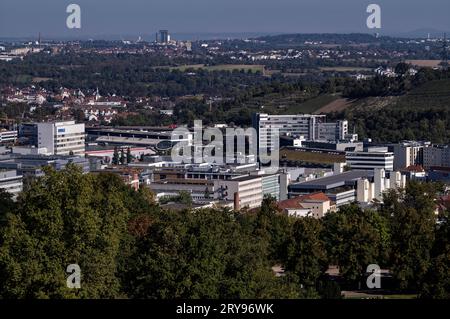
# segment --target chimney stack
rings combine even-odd
[[[234,210],[237,211],[240,209],[240,197],[238,192],[237,192],[235,193],[234,194]]]

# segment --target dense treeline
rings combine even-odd
[[[345,79],[344,88],[342,92],[344,97],[353,98],[360,98],[385,96],[402,95],[428,82],[450,78],[450,70],[435,70],[428,68],[421,68],[416,75],[411,75],[407,72],[411,66],[405,63],[398,63],[395,69],[396,77],[375,76],[374,78],[362,81],[351,79]],[[335,79],[328,80],[328,82],[331,87]]]
[[[387,142],[395,143],[402,140],[413,140],[430,141],[434,143],[450,143],[450,113],[445,107],[437,108],[408,110],[404,108],[397,109],[389,107],[378,110],[372,110],[369,112],[363,110],[353,111],[347,111],[344,116],[354,125],[356,133],[362,138],[371,137],[375,142],[389,143]]]
[[[261,112],[261,104],[268,103],[274,99],[283,97],[295,94],[299,94],[298,102],[302,102],[307,100],[313,96],[317,96],[320,91],[320,86],[316,84],[312,83],[308,85],[299,80],[291,83],[285,82],[279,78],[273,78],[271,82],[259,85],[249,86],[242,90],[234,92],[233,97],[216,102],[210,105],[207,100],[197,98],[187,99],[179,102],[175,105],[173,116],[157,115],[153,111],[139,110],[139,115],[132,115],[125,118],[118,118],[111,123],[114,125],[167,125],[176,123],[182,125],[193,125],[194,120],[201,119],[205,125],[220,123],[225,123],[243,126],[247,126],[251,125],[251,117],[253,113]],[[263,111],[271,113],[281,111],[277,109],[266,107]]]
[[[413,293],[425,298],[450,298],[448,216],[442,216],[438,224],[434,212],[434,198],[439,188],[433,184],[410,183],[405,191],[392,191],[386,195],[384,203],[376,211],[360,209],[357,205],[346,206],[320,220],[309,218],[291,218],[279,213],[275,201],[269,197],[265,198],[261,209],[255,212],[235,212],[225,209],[209,209],[177,212],[163,210],[156,204],[150,191],[144,188],[137,192],[133,191],[116,176],[107,173],[83,175],[77,167],[71,166],[60,172],[47,170],[46,175],[30,183],[15,202],[4,192],[0,192],[0,298],[340,298],[340,286],[325,275],[328,265],[338,265],[345,282],[353,287],[365,282],[367,264],[377,264],[392,271],[395,283],[394,290]],[[68,289],[66,267],[70,264],[78,264],[81,269],[81,289]],[[270,267],[278,264],[285,268],[285,275],[277,278]]]
[[[203,69],[195,70],[195,75],[189,75],[185,72],[174,69],[162,68],[166,67],[189,64],[205,64],[210,62],[201,58],[197,59],[169,58],[164,56],[146,54],[138,55],[127,54],[103,55],[91,53],[77,53],[67,52],[59,55],[51,56],[44,54],[38,54],[25,57],[23,61],[0,62],[0,85],[16,85],[21,86],[33,84],[33,78],[37,77],[48,80],[40,82],[39,86],[54,92],[63,87],[82,90],[99,88],[101,95],[112,94],[130,97],[142,97],[155,95],[169,97],[197,94],[220,95],[231,95],[246,86],[257,85],[271,81],[259,73],[239,71],[215,71],[209,72]]]

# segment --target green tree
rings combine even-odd
[[[186,191],[181,191],[179,193],[177,201],[182,204],[189,206],[190,206],[193,204],[193,200],[192,197],[190,193]]]
[[[131,163],[133,159],[133,156],[132,156],[130,147],[127,148],[126,161],[127,163]]]
[[[446,299],[450,299],[450,233],[449,212],[445,211],[440,221],[436,226],[436,240],[432,252],[431,265],[424,279],[424,283],[419,294],[421,298]]]
[[[411,67],[411,65],[407,63],[401,62],[402,63],[398,63],[395,68],[395,73],[402,76],[406,74],[409,70]]]
[[[117,165],[119,164],[119,154],[117,146],[116,148],[115,146],[112,160],[112,164]]]
[[[126,158],[125,154],[124,149],[121,149],[120,158],[120,164],[123,165],[126,163]]]
[[[257,213],[255,230],[257,235],[261,237],[264,240],[270,243],[269,249],[270,257],[274,262],[280,262],[286,259],[287,255],[287,248],[290,232],[292,225],[292,220],[287,215],[282,214],[277,204],[276,198],[270,195],[265,195],[261,207]]]
[[[386,219],[375,211],[361,209],[355,204],[351,204],[340,208],[338,212],[326,214],[323,220],[324,224],[323,238],[330,262],[338,265],[340,272],[346,280],[354,282],[360,282],[364,276],[367,266],[371,264],[377,264],[381,266],[386,263],[387,253],[389,250],[389,233]]]
[[[139,231],[140,236],[135,236],[135,250],[129,261],[129,270],[123,280],[129,297],[140,298],[294,298],[301,296],[286,278],[277,278],[272,271],[270,263],[267,258],[267,243],[262,242],[254,233],[252,224],[248,217],[226,210],[207,209],[181,212],[161,212],[159,217],[143,224],[147,231]]]
[[[121,251],[120,247],[126,228],[126,223],[129,213],[123,202],[124,191],[126,187],[119,177],[110,174],[84,175],[79,167],[69,164],[66,169],[58,172],[48,168],[44,177],[35,180],[26,191],[19,196],[15,213],[7,215],[6,225],[1,233],[0,262],[0,296],[4,298],[111,298],[120,296],[120,283],[116,273],[118,264],[117,259]],[[71,264],[78,264],[81,268],[81,289],[69,289],[66,285],[67,274],[66,267]]]
[[[321,234],[323,230],[322,222],[320,220],[310,217],[300,218],[294,222],[292,233],[292,238],[288,246],[288,257],[284,268],[298,277],[301,284],[306,288],[315,289],[319,278],[328,267],[325,247],[321,238]]]
[[[385,194],[381,211],[389,220],[389,224],[391,235],[391,244],[392,248],[390,261],[394,277],[397,281],[400,289],[417,291],[421,286],[425,276],[431,264],[431,251],[435,237],[434,229],[436,221],[435,212],[436,185],[429,183],[410,182],[407,186],[405,190],[391,191]]]
[[[6,223],[6,218],[8,213],[14,212],[16,205],[11,194],[5,191],[4,189],[0,188],[0,228],[5,221]]]

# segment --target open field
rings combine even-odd
[[[185,72],[190,69],[194,69],[194,70],[203,68],[206,66],[203,64],[195,64],[191,65],[186,65],[174,67],[154,67],[160,69],[169,69],[170,71],[175,70],[182,71],[180,72]]]
[[[35,77],[32,79],[33,83],[38,83],[47,81],[51,80],[51,78],[43,77]]]
[[[301,113],[308,114],[314,113],[316,112],[325,106],[328,105],[333,102],[339,98],[338,96],[330,95],[322,95],[315,98],[309,100],[303,103],[296,105],[289,106],[283,113],[286,114],[297,114]]]
[[[205,68],[208,70],[211,71],[230,71],[237,70],[242,71],[242,70],[246,71],[259,72],[263,73],[265,68],[263,65],[219,65],[215,66],[211,66]]]
[[[324,106],[314,112],[316,114],[324,114],[334,112],[339,112],[344,111],[347,107],[351,106],[351,101],[347,99],[343,98],[339,98]]]
[[[177,70],[183,72],[184,72],[190,69],[205,69],[209,71],[235,71],[233,70],[249,72],[248,71],[264,73],[265,69],[264,65],[251,65],[229,64],[210,66],[206,66],[203,64],[196,64],[194,65],[186,65],[174,67],[157,67],[160,68],[167,68],[171,70]]]
[[[424,67],[428,67],[432,68],[434,67],[438,67],[442,60],[406,60],[405,62],[414,65],[412,66]]]
[[[345,155],[336,155],[324,153],[313,152],[309,152],[297,150],[285,149],[280,149],[280,159],[285,160],[295,161],[299,161],[311,163],[323,164],[344,163],[345,161]]]
[[[369,72],[373,70],[371,68],[357,67],[322,67],[318,68],[322,71],[327,72]]]
[[[354,111],[368,112],[373,111],[379,110],[385,108],[391,107],[400,101],[402,97],[398,96],[388,96],[384,97],[369,97],[352,101],[350,106],[348,108]]]

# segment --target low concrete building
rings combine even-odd
[[[432,167],[450,167],[450,145],[434,145],[423,149],[423,159],[424,169],[428,169]]]
[[[394,153],[390,152],[378,151],[367,151],[365,152],[350,152],[346,154],[346,159],[347,165],[353,170],[364,170],[383,169],[387,171],[394,171]]]
[[[216,194],[221,200],[234,201],[234,209],[237,210],[244,208],[248,208],[250,209],[260,207],[263,199],[262,182],[262,176],[242,176],[244,177],[239,177],[229,180],[214,180],[214,190],[221,190]]]
[[[7,192],[13,195],[15,199],[19,194],[22,191],[23,187],[22,175],[18,174],[17,170],[9,169],[0,169],[0,189],[2,189]]]
[[[305,182],[296,183],[289,186],[289,194],[291,198],[295,196],[311,194],[318,192],[322,192],[334,202],[335,202],[337,207],[355,202],[362,204],[369,204],[375,199],[381,201],[383,192],[392,188],[401,188],[406,186],[406,177],[399,172],[387,172],[383,169],[376,169],[374,170],[361,170],[349,171],[334,175]]]
[[[389,145],[389,151],[394,152],[394,170],[400,170],[410,166],[423,165],[424,155],[424,149],[429,146],[430,143],[426,142],[406,141],[396,144]]]
[[[12,143],[16,142],[16,141],[18,137],[18,132],[16,131],[0,130],[0,144]]]

